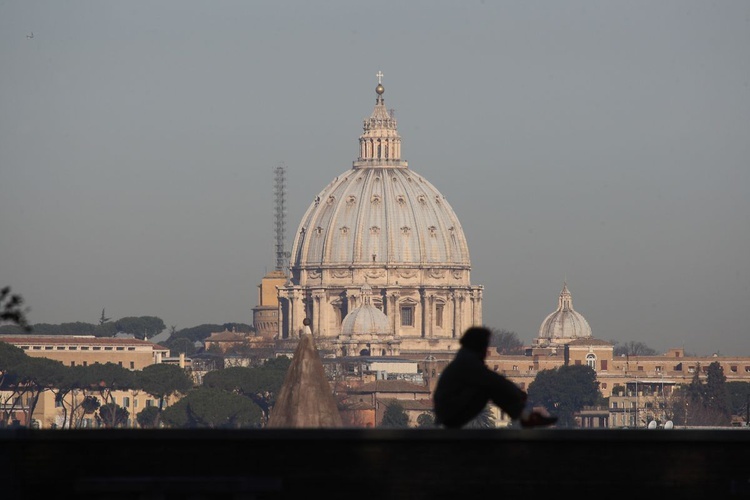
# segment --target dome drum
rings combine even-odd
[[[384,341],[381,339],[362,339],[360,340],[337,340],[332,343],[337,357],[351,357],[370,356],[374,357],[381,356],[400,356],[400,341]]]
[[[361,266],[329,266],[323,267],[317,266],[298,269],[295,275],[296,281],[307,286],[344,286],[351,285],[357,287],[359,283],[367,282],[374,286],[401,286],[406,285],[437,286],[435,287],[446,286],[466,285],[470,283],[470,272],[469,268],[453,267],[444,267],[415,268],[411,266],[387,266],[383,267]]]

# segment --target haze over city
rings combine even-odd
[[[251,323],[260,279],[275,267],[274,168],[286,165],[286,245],[290,249],[299,221],[317,194],[356,160],[363,119],[371,114],[380,70],[386,107],[394,109],[402,141],[402,159],[439,189],[459,216],[472,254],[472,284],[484,286],[484,324],[514,332],[528,344],[546,316],[556,309],[559,291],[566,282],[576,310],[588,320],[596,339],[643,343],[659,351],[679,346],[695,354],[750,355],[747,315],[750,304],[750,5],[744,1],[393,2],[101,1],[10,1],[0,1],[0,281],[25,298],[29,323],[97,322],[104,308],[108,317],[153,315],[180,329],[207,323]]]

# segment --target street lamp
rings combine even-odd
[[[636,397],[635,418],[635,428],[637,429],[639,425],[639,403],[638,386],[638,382],[637,377],[636,375],[635,382],[635,393]]]

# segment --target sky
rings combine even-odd
[[[0,0],[0,283],[24,297],[29,323],[99,322],[99,317],[156,316],[177,330],[209,323],[251,323],[261,277],[275,268],[274,169],[286,166],[286,244],[289,249],[300,220],[318,192],[356,161],[363,120],[373,112],[378,71],[382,71],[386,107],[395,110],[402,142],[402,159],[439,189],[457,213],[469,244],[473,285],[484,286],[484,324],[513,332],[530,344],[545,317],[554,311],[564,282],[572,294],[574,308],[588,320],[595,338],[623,343],[640,342],[660,352],[678,346],[693,354],[750,356],[750,1],[667,1],[382,1]]]

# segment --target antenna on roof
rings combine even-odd
[[[287,260],[290,255],[286,250],[285,243],[286,207],[286,166],[282,163],[275,168],[275,217],[276,265],[275,269],[278,271],[284,271],[287,266]]]

